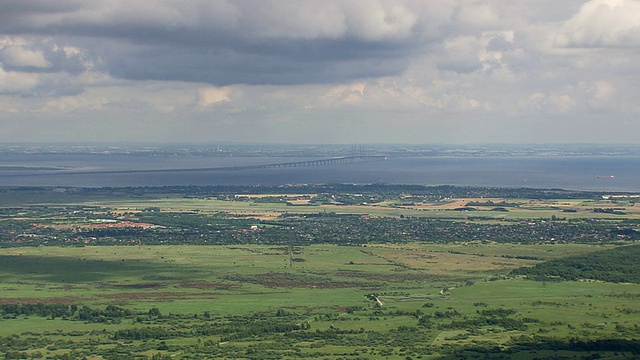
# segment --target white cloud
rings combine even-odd
[[[575,100],[570,96],[566,94],[560,95],[553,95],[549,96],[547,104],[551,106],[551,111],[554,111],[562,113],[566,112],[576,105]]]
[[[362,96],[364,93],[366,87],[366,83],[362,82],[357,82],[359,83],[355,83],[344,85],[338,86],[331,89],[327,94],[327,95],[332,96],[339,94],[344,94],[345,92],[352,93],[357,93]]]
[[[483,29],[492,28],[500,25],[500,18],[496,11],[494,4],[485,2],[471,2],[460,7],[455,16],[456,20],[465,27],[476,29]]]
[[[348,8],[346,20],[355,35],[365,39],[376,40],[383,40],[389,38],[404,38],[412,35],[413,29],[417,22],[418,17],[411,9],[401,2],[377,1],[361,1],[345,2]]]
[[[39,82],[38,77],[36,74],[18,72],[11,71],[7,72],[0,65],[0,94],[5,93],[22,93],[30,90],[37,86]]]
[[[198,106],[202,109],[210,106],[222,103],[226,103],[231,102],[230,96],[231,94],[231,89],[228,87],[219,88],[215,87],[207,87],[199,90],[198,95]]]
[[[44,105],[40,110],[41,112],[56,113],[67,113],[72,112],[80,108],[84,108],[90,110],[100,110],[101,107],[96,105],[92,105],[83,98],[75,97],[62,97],[47,101]]]
[[[592,89],[590,89],[592,93],[595,100],[603,102],[611,100],[615,96],[616,92],[616,88],[614,84],[608,81],[598,81],[593,85]]]
[[[46,68],[52,66],[45,58],[41,51],[31,50],[18,46],[8,46],[1,50],[0,51],[0,62],[13,67],[25,67]]]
[[[557,46],[576,47],[640,47],[640,1],[634,0],[591,0],[584,4],[576,15],[562,25],[561,31],[555,38]]]
[[[574,108],[578,106],[577,102],[572,95],[560,93],[544,93],[538,92],[532,94],[525,98],[520,99],[518,102],[519,107],[528,114],[542,114],[548,116],[565,114]]]

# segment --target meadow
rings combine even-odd
[[[640,285],[595,282],[537,282],[508,276],[509,270],[534,262],[503,255],[530,254],[542,259],[600,251],[602,246],[550,245],[503,245],[481,246],[409,244],[405,245],[353,246],[318,245],[302,247],[254,246],[50,247],[1,249],[0,254],[0,304],[67,304],[99,309],[115,306],[133,311],[132,315],[96,320],[78,320],[76,315],[60,317],[6,314],[1,321],[0,337],[20,339],[26,342],[6,350],[51,358],[71,354],[73,358],[140,358],[162,354],[180,358],[242,358],[319,356],[330,359],[347,358],[444,358],[465,352],[496,354],[496,347],[505,351],[525,340],[544,342],[547,334],[555,339],[632,339],[638,336]],[[306,325],[309,329],[272,331],[245,334],[248,328],[269,324]],[[146,337],[123,337],[123,331],[133,329],[163,329]],[[513,356],[549,352],[559,354],[568,349],[528,349]],[[275,345],[284,338],[291,342],[285,350]],[[197,329],[226,328],[222,333]],[[382,305],[370,299],[369,294],[375,294]],[[150,316],[151,309],[157,309],[160,316]],[[501,310],[496,317],[486,310]]]

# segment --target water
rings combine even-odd
[[[590,190],[640,192],[640,156],[585,156],[515,157],[447,157],[389,158],[385,161],[355,164],[311,167],[258,169],[232,171],[190,170],[207,168],[279,163],[314,159],[271,157],[243,157],[235,158],[132,155],[93,155],[47,154],[31,155],[1,154],[0,159],[0,186],[63,186],[96,187],[193,185],[268,185],[314,183],[381,183],[501,187],[556,188],[575,190]],[[163,170],[152,172],[126,172],[132,170]]]

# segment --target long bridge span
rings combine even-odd
[[[377,161],[383,161],[387,159],[387,156],[364,155],[357,155],[355,156],[350,156],[331,158],[327,159],[313,160],[295,162],[279,163],[261,165],[247,166],[232,167],[232,169],[245,169],[249,168],[253,169],[262,168],[271,168],[294,167],[324,166],[329,165],[337,165],[346,164],[363,163]]]
[[[369,155],[356,155],[352,156],[346,156],[323,159],[278,163],[247,165],[220,167],[198,168],[183,169],[161,170],[130,170],[125,172],[134,172],[138,173],[147,172],[155,172],[178,171],[182,172],[207,171],[235,171],[242,170],[265,169],[277,168],[298,167],[326,166],[331,165],[337,165],[363,163],[386,160],[387,156]],[[117,171],[109,171],[111,174]]]
[[[383,161],[387,159],[387,156],[369,155],[357,155],[353,156],[336,157],[325,159],[301,161],[294,162],[276,163],[256,165],[221,167],[202,169],[198,169],[196,170],[219,171],[228,171],[240,170],[261,169],[294,167],[301,167],[322,166],[335,165],[350,164],[371,162],[378,161]]]
[[[34,174],[33,172],[27,176],[45,176],[69,174],[114,174],[137,173],[155,173],[178,172],[199,172],[222,171],[233,171],[259,169],[286,168],[289,167],[307,167],[337,165],[363,163],[386,160],[387,156],[367,155],[356,155],[352,156],[337,157],[324,159],[290,162],[263,164],[235,166],[196,168],[160,169],[139,169],[117,170],[72,171],[48,171]],[[28,175],[26,174],[19,174],[18,176]]]

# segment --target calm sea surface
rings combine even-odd
[[[640,156],[569,157],[565,156],[541,157],[450,157],[389,158],[385,161],[355,164],[308,167],[254,169],[227,171],[201,169],[209,168],[281,163],[316,159],[241,157],[237,158],[148,156],[137,155],[12,155],[2,154],[0,158],[0,186],[65,186],[98,187],[189,185],[270,185],[304,183],[370,183],[374,182],[431,185],[550,188],[581,190],[625,191],[640,192]],[[139,170],[155,170],[152,172],[134,172]]]

